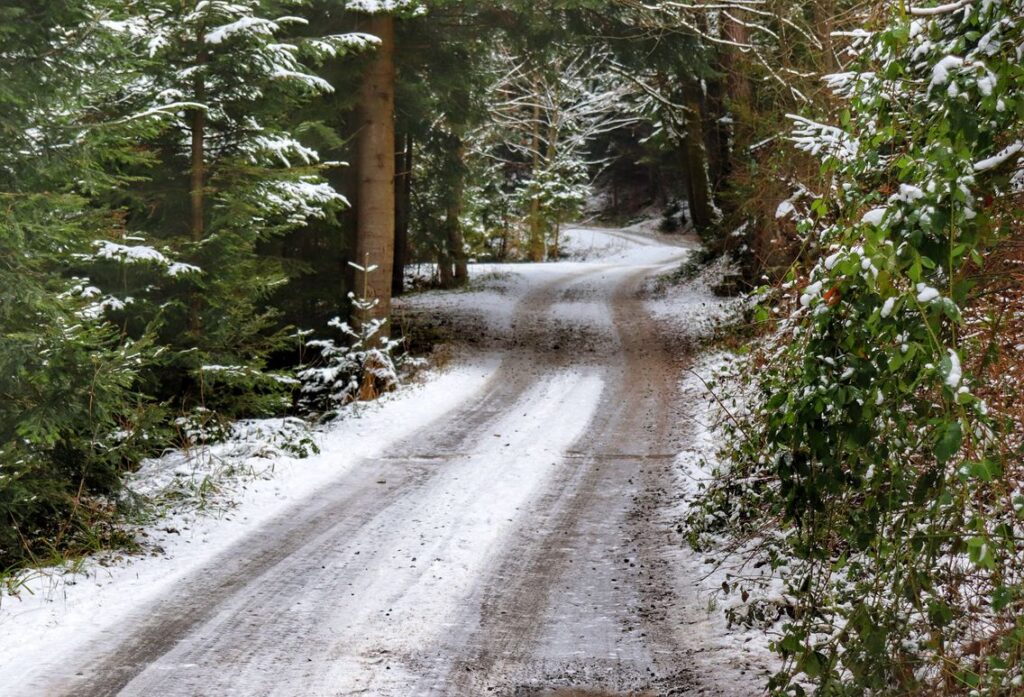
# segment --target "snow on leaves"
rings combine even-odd
[[[372,14],[390,13],[395,14],[424,14],[427,10],[422,0],[347,0],[345,7],[351,11]]]
[[[144,245],[126,245],[105,240],[95,242],[96,252],[91,256],[93,260],[100,259],[115,260],[125,264],[149,263],[165,269],[169,276],[174,276],[201,272],[198,267],[185,263],[172,261],[164,254],[152,247]]]
[[[777,649],[793,662],[774,684],[783,695],[801,678],[859,693],[887,685],[912,693],[938,691],[950,676],[984,694],[1011,694],[1024,679],[1011,636],[1024,636],[1018,613],[1004,598],[1024,592],[1019,543],[1024,529],[997,474],[1006,455],[995,435],[999,426],[980,395],[977,366],[984,364],[985,340],[965,326],[964,309],[977,302],[978,268],[1007,231],[998,218],[1020,216],[1007,197],[1024,183],[1021,96],[1024,91],[1024,1],[996,0],[911,8],[909,17],[896,11],[884,27],[850,36],[853,67],[826,80],[845,103],[836,125],[796,115],[791,140],[801,150],[820,157],[834,177],[830,194],[798,227],[824,254],[804,275],[792,274],[785,289],[791,313],[768,352],[769,370],[757,378],[761,389],[756,437],[743,447],[744,475],[773,482],[762,494],[778,503],[775,512],[791,532],[785,553],[801,561],[789,577],[808,619],[787,624]],[[990,637],[984,666],[964,648],[979,637]],[[910,676],[885,648],[898,646],[916,667]],[[949,602],[949,596],[976,598],[982,609]],[[804,578],[826,578],[820,588],[799,586]],[[942,635],[940,646],[920,638]],[[854,605],[836,599],[864,598]]]
[[[296,180],[272,180],[259,185],[258,192],[260,200],[259,204],[265,213],[284,216],[291,225],[301,226],[307,224],[310,219],[323,218],[329,208],[343,208],[349,205],[348,200],[327,183],[320,180],[316,177],[302,177]]]
[[[847,132],[837,127],[816,122],[801,116],[791,114],[787,117],[794,121],[796,125],[792,132],[791,140],[798,149],[815,156],[823,156],[834,157],[844,162],[850,161],[857,156],[860,149],[860,145],[857,139]]]

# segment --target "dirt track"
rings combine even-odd
[[[686,436],[685,408],[679,404],[678,381],[687,350],[645,315],[638,288],[654,268],[598,265],[584,269],[574,266],[519,298],[510,333],[496,334],[476,350],[501,353],[502,365],[487,387],[460,408],[392,448],[388,457],[370,460],[233,548],[98,645],[46,685],[36,685],[26,694],[109,695],[379,695],[383,697],[579,694],[730,694],[690,660],[702,642],[682,625],[696,601],[671,582],[665,550],[679,544],[657,512],[666,497],[671,461]],[[445,319],[458,332],[459,316]]]

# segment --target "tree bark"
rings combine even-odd
[[[738,46],[728,46],[723,48],[722,60],[724,69],[728,76],[728,89],[730,101],[734,109],[741,111],[744,117],[749,110],[753,99],[752,85],[748,75],[742,69],[743,54]],[[749,44],[749,32],[748,27],[741,23],[745,18],[745,13],[741,10],[734,11],[735,19],[727,13],[723,17],[725,35],[728,40],[736,44],[745,45]]]
[[[819,1],[812,4],[812,14],[816,33],[822,44],[823,49],[821,53],[823,65],[821,71],[826,74],[834,72],[838,66],[836,61],[834,45],[832,35],[835,9],[831,2]]]
[[[730,172],[729,151],[729,142],[732,132],[731,125],[720,120],[728,114],[726,103],[726,83],[719,78],[705,80],[706,91],[701,102],[704,143],[707,160],[711,191],[718,191],[727,179]]]
[[[190,202],[191,212],[190,231],[193,242],[199,242],[203,239],[205,232],[204,190],[206,173],[205,168],[205,147],[206,111],[203,107],[190,110],[189,125],[191,138],[190,159]],[[206,104],[206,90],[204,68],[207,61],[207,55],[204,47],[205,37],[205,30],[200,26],[196,31],[197,54],[194,67],[196,71],[193,78],[193,99],[198,104]]]
[[[702,232],[710,228],[714,221],[714,215],[708,173],[708,162],[703,129],[702,105],[698,84],[688,83],[685,88],[687,112],[686,132],[683,141],[683,158],[687,181],[687,194],[692,222],[697,232]]]
[[[454,276],[451,258],[447,250],[447,244],[445,244],[445,248],[438,252],[438,283],[441,288],[448,289],[454,287]]]
[[[204,109],[193,109],[191,113],[190,126],[191,133],[190,176],[191,237],[194,242],[199,242],[203,239],[205,232],[205,203],[204,198],[205,176],[205,150],[204,146],[206,115]],[[200,76],[196,81],[195,93],[197,102],[202,102],[205,98],[205,91],[202,79]]]
[[[411,134],[405,134],[403,151],[396,155],[395,202],[395,228],[394,261],[392,280],[392,296],[399,296],[405,292],[404,272],[409,258],[409,233],[413,155],[413,140]]]
[[[202,241],[205,235],[205,182],[206,178],[205,151],[206,109],[196,108],[189,113],[189,126],[191,139],[190,150],[190,233],[192,241],[197,244]],[[193,81],[194,101],[199,104],[205,104],[206,96],[206,86],[202,69],[206,62],[206,51],[200,48],[196,58],[197,71]],[[190,329],[198,334],[201,325],[200,312],[201,299],[197,290],[193,289],[190,293],[188,319]],[[198,44],[201,48],[205,39],[201,28],[197,37]]]
[[[528,251],[530,261],[539,262],[544,260],[545,252],[545,233],[539,197],[535,197],[530,203]],[[542,163],[541,144],[540,106],[535,104],[533,111],[533,133],[532,140],[533,150],[532,173],[535,179],[538,175]]]
[[[468,263],[461,220],[465,187],[465,145],[461,135],[455,134],[453,138],[452,155],[455,175],[449,197],[446,219],[448,254],[454,265],[453,285],[458,286],[465,285],[468,281]]]
[[[367,297],[378,302],[371,310],[353,312],[354,325],[360,327],[375,319],[387,321],[390,316],[395,244],[395,171],[394,96],[395,82],[394,53],[394,18],[385,12],[368,16],[363,30],[380,38],[380,42],[364,75],[359,94],[360,127],[358,131],[355,164],[357,171],[357,202],[355,260],[362,266],[369,262],[370,267],[355,272],[355,288],[366,289]]]

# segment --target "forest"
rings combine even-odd
[[[0,13],[0,634],[0,694],[299,695],[1024,695],[1024,0],[4,0]]]

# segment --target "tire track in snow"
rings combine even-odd
[[[355,693],[392,694],[404,681],[399,662],[388,664],[389,656],[403,654],[438,638],[448,617],[453,616],[525,504],[552,475],[558,460],[587,424],[603,385],[597,374],[561,372],[524,393],[503,418],[489,425],[503,437],[484,439],[483,447],[426,463],[416,459],[397,458],[400,465],[438,469],[437,473],[421,486],[411,489],[356,527],[345,516],[247,584],[249,593],[235,595],[209,620],[124,687],[121,695],[294,695],[298,684],[305,696]],[[557,438],[552,438],[550,423],[557,419],[562,425]]]
[[[659,476],[678,450],[683,428],[678,417],[678,378],[684,356],[659,335],[657,324],[647,316],[638,297],[640,284],[653,270],[623,271],[604,282],[614,288],[604,296],[619,337],[605,356],[610,371],[595,417],[560,469],[558,480],[530,511],[530,525],[520,530],[503,561],[474,602],[479,607],[478,630],[467,638],[456,638],[437,653],[460,657],[444,672],[426,676],[413,691],[389,693],[425,695],[534,694],[531,690],[568,686],[635,693],[658,683],[675,688],[691,683],[674,658],[685,652],[656,613],[649,612],[651,600],[668,594],[658,574],[660,556],[644,521],[634,521],[635,503],[646,478]]]
[[[303,589],[308,580],[318,583],[315,565],[306,557],[295,557],[295,550],[307,549],[307,542],[355,535],[381,511],[420,491],[443,469],[445,461],[472,449],[474,443],[492,437],[490,425],[505,414],[533,386],[547,381],[567,363],[564,353],[555,351],[544,361],[510,352],[485,390],[462,407],[395,447],[396,458],[368,461],[289,512],[266,525],[184,581],[173,595],[140,609],[128,621],[102,631],[88,653],[62,661],[56,671],[29,683],[21,694],[117,695],[150,668],[150,674],[162,673],[162,686],[155,694],[208,694],[205,689],[174,692],[179,677],[201,667],[198,662],[160,662],[164,657],[195,640],[210,647],[207,626],[224,626],[225,617],[237,618],[230,626],[235,647],[224,651],[216,670],[259,658],[262,636],[280,637],[272,621],[282,610],[276,605],[257,610],[250,606],[241,614],[224,613],[224,608],[259,593],[258,579],[271,579],[268,571],[288,568],[289,559],[313,572],[294,579]],[[545,334],[552,326],[537,327],[546,321],[545,312],[563,294],[565,287],[601,269],[584,269],[561,276],[524,296],[512,324],[523,334]],[[271,683],[281,671],[280,666],[262,676]],[[257,694],[250,687],[240,692],[224,691],[215,694]],[[295,694],[291,686],[281,694]]]

